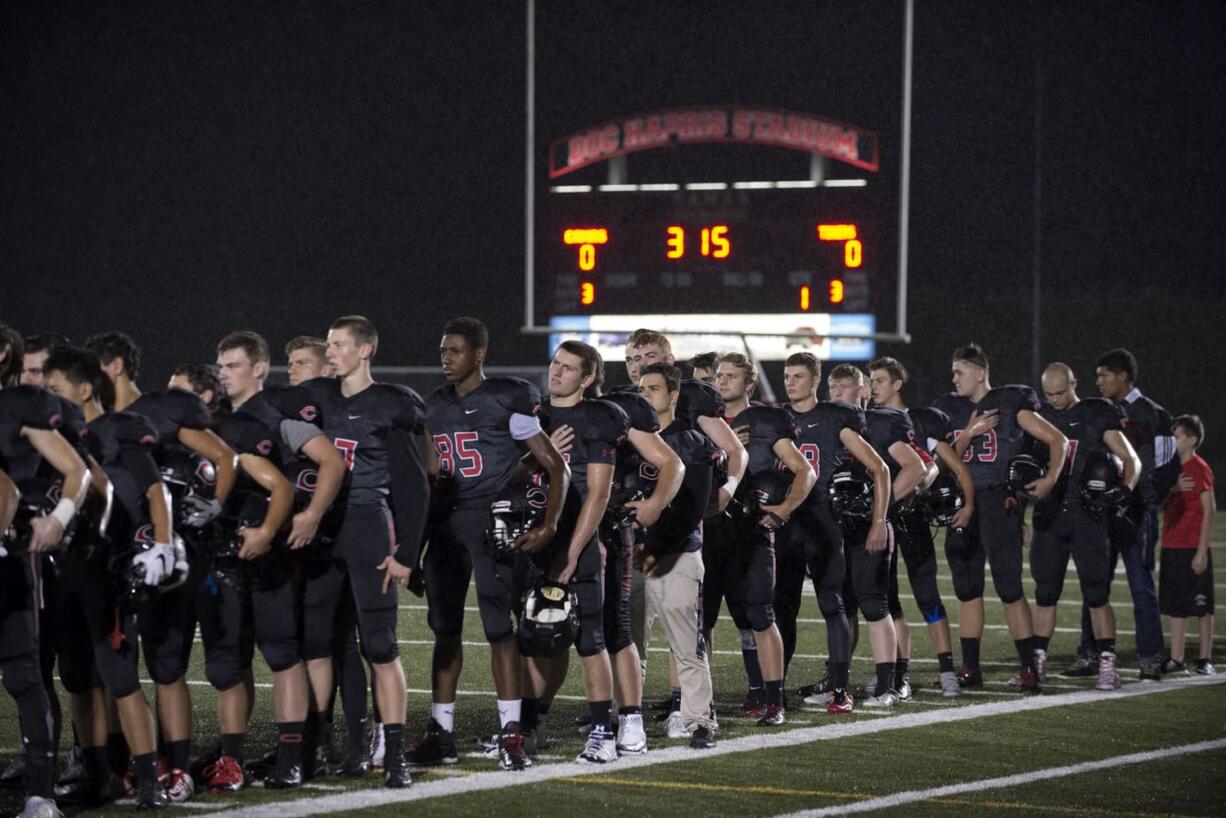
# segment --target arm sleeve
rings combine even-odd
[[[543,432],[538,416],[513,413],[510,418],[508,426],[513,439],[520,441],[526,440]]]
[[[388,440],[392,503],[397,543],[394,559],[403,565],[416,567],[425,530],[430,496],[430,487],[426,467],[426,441],[423,434],[403,428],[391,431]]]
[[[279,431],[282,439],[292,452],[297,453],[311,440],[318,436],[322,435],[322,431],[315,424],[300,420],[287,419],[280,422]]]

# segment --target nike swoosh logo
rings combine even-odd
[[[359,414],[358,415],[350,414],[349,413],[348,418],[350,420],[354,420],[359,419],[363,416]]]
[[[1069,425],[1071,427],[1078,426],[1081,424],[1078,422],[1070,422]]]
[[[471,409],[465,410],[465,415],[474,413],[478,411],[478,409],[474,408],[475,409]]]
[[[807,428],[812,428],[816,427],[820,425],[820,421],[819,423],[808,424]]]

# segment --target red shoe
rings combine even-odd
[[[769,705],[765,710],[760,718],[757,722],[757,726],[780,726],[786,723],[785,709],[779,705]]]
[[[983,679],[981,671],[977,668],[973,669],[968,666],[965,666],[958,672],[956,677],[961,688],[981,688],[983,685]]]
[[[221,755],[216,762],[205,767],[203,771],[203,782],[206,789],[210,794],[219,794],[240,791],[245,785],[245,777],[241,766],[236,759],[230,756]]]
[[[1021,693],[1041,693],[1041,684],[1038,675],[1032,671],[1023,671],[1018,675],[1009,680],[1008,685]]]
[[[854,697],[849,693],[842,690],[836,690],[831,695],[826,712],[831,715],[836,715],[849,714],[853,712],[854,704]]]
[[[194,795],[195,788],[193,778],[184,770],[175,769],[170,771],[166,782],[166,792],[171,803],[182,803],[188,800]]]
[[[740,706],[742,713],[747,716],[753,718],[761,718],[767,711],[764,695],[761,691],[750,691],[746,695]]]

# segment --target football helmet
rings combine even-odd
[[[508,484],[491,504],[486,537],[487,546],[491,549],[496,559],[510,560],[517,551],[515,541],[520,536],[543,522],[548,503],[548,489],[543,479],[535,479],[525,484]]]
[[[949,526],[957,512],[965,505],[960,485],[955,474],[943,470],[923,495],[922,508],[927,518],[938,526]]]
[[[1079,492],[1083,507],[1094,519],[1100,519],[1109,514],[1119,514],[1128,503],[1131,493],[1123,481],[1123,472],[1122,461],[1112,453],[1094,452],[1087,455],[1081,470],[1081,481]]]
[[[832,472],[829,490],[832,509],[842,518],[854,520],[864,520],[871,517],[873,505],[873,486],[863,466],[857,462],[845,463]]]
[[[755,516],[761,513],[762,507],[778,505],[785,499],[792,482],[792,474],[775,469],[771,469],[750,476],[746,481],[747,487],[744,492],[738,492],[737,505],[743,514]]]
[[[1010,494],[1025,494],[1029,484],[1044,477],[1046,473],[1046,466],[1040,464],[1038,460],[1030,453],[1020,453],[1011,460],[1008,466],[1006,488]]]
[[[578,629],[577,607],[569,590],[561,584],[543,578],[525,595],[524,610],[517,633],[517,639],[521,653],[526,656],[550,657],[567,650],[573,642]]]

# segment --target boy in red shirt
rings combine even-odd
[[[1204,439],[1203,424],[1197,415],[1182,415],[1175,419],[1172,429],[1182,468],[1181,478],[1164,503],[1160,585],[1160,607],[1163,614],[1170,617],[1170,636],[1171,656],[1163,667],[1164,673],[1183,672],[1186,617],[1199,617],[1199,656],[1195,670],[1204,676],[1215,673],[1211,660],[1214,622],[1214,590],[1210,543],[1216,508],[1213,487],[1213,473],[1206,461],[1195,453]]]

